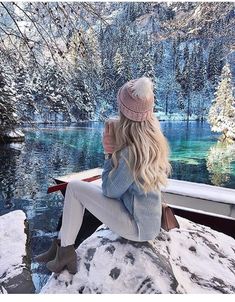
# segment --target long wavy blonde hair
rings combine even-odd
[[[165,187],[167,183],[167,179],[171,172],[171,166],[169,162],[169,156],[170,150],[168,142],[161,130],[159,121],[152,113],[151,118],[145,121],[137,122],[131,120],[125,117],[121,112],[119,112],[120,118],[115,126],[115,130],[116,148],[112,155],[114,166],[110,173],[112,174],[118,165],[118,160],[121,150],[126,147],[128,148],[129,158],[123,157],[133,174],[134,179],[137,185],[142,188],[145,193],[152,191],[161,191],[161,186]]]

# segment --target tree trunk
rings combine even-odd
[[[187,121],[189,121],[190,109],[190,96],[189,94],[187,101]]]

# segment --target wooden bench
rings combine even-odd
[[[235,238],[235,190],[232,189],[185,181],[179,180],[169,179],[167,187],[162,190],[162,199],[168,203],[174,211],[175,214],[201,224],[206,225],[218,231],[222,232]],[[67,183],[73,179],[78,179],[90,182],[100,186],[102,182],[101,176],[103,169],[101,168],[92,169],[70,174],[64,176],[53,178],[57,185],[48,188],[48,193],[54,192],[60,190],[64,195],[65,193]]]

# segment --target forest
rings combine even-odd
[[[66,1],[58,2],[2,1],[0,5],[0,293],[71,293],[75,294],[130,293],[140,294],[234,293],[235,245],[234,237],[235,219],[235,109],[234,86],[235,64],[235,2],[189,2],[185,1],[149,2],[78,2]],[[154,208],[162,202],[167,206],[162,212],[176,214],[180,228],[169,232],[162,229],[154,240],[131,243],[113,232],[109,224],[98,229],[87,239],[82,230],[91,231],[95,225],[88,212],[91,205],[101,201],[101,193],[105,167],[112,160],[103,143],[108,119],[118,114],[117,91],[127,81],[144,76],[149,77],[154,85],[154,115],[158,118],[161,130],[169,145],[169,161],[172,168],[168,185],[155,200]],[[48,188],[60,183],[64,186],[72,179],[88,181],[98,174],[99,178],[87,191],[70,194],[78,197],[77,215],[71,206],[70,212],[81,218],[81,229],[76,230],[82,242],[77,251],[78,274],[68,273],[68,262],[63,268],[65,272],[52,274],[46,263],[40,263],[36,257],[48,249],[52,242],[57,242],[50,262],[58,255],[57,251],[67,247],[57,241],[64,204],[75,205],[74,198],[67,203],[64,189],[48,194]],[[138,152],[134,153],[134,160],[142,170],[159,162],[148,174],[153,179],[160,179],[166,150],[157,128],[142,129],[151,143],[151,149],[141,135],[140,146],[146,155],[138,159]],[[147,205],[134,195],[127,208],[142,208],[146,225],[151,226],[161,217],[148,210],[153,196],[150,192]],[[135,220],[135,213],[116,212],[116,206],[112,210],[112,218],[129,217],[126,221]],[[116,178],[123,181],[115,187],[122,190],[129,173]],[[122,202],[132,190],[131,186],[117,199]],[[152,148],[153,134],[157,135],[156,148]],[[92,201],[90,205],[82,204],[83,197]],[[100,212],[108,213],[107,208],[99,204]],[[133,133],[129,132],[131,139],[126,140],[132,148]],[[96,211],[90,212],[103,221]],[[98,183],[101,191],[93,191]],[[121,210],[122,204],[114,202]],[[110,197],[105,205],[112,202]],[[137,223],[139,235],[141,227]]]
[[[0,9],[0,132],[9,131],[25,124],[52,123],[70,123],[87,120],[100,121],[117,112],[116,95],[118,88],[127,80],[144,75],[151,77],[155,86],[155,111],[160,120],[170,119],[193,120],[205,121],[217,87],[220,81],[222,68],[227,64],[233,84],[234,66],[234,3],[228,2],[96,2],[1,2]]]

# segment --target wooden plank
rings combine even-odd
[[[187,196],[165,192],[162,192],[162,194],[166,200],[170,205],[173,205],[206,212],[208,213],[227,216],[235,219],[235,205],[228,203],[223,203],[212,200],[201,199],[193,196]]]
[[[80,179],[80,180],[84,178],[91,177],[95,175],[102,174],[103,169],[99,168],[93,168],[95,169],[91,169],[82,171],[75,173],[68,174],[63,176],[56,177],[53,179],[55,179],[62,182],[68,182],[74,179]]]
[[[173,194],[180,195],[197,198],[198,199],[208,200],[212,200],[218,202],[235,205],[235,189],[227,188],[216,186],[200,183],[191,182],[187,181],[171,179],[169,179],[166,188],[163,188],[162,191],[165,192]]]
[[[51,193],[53,192],[66,190],[66,188],[69,182],[60,181],[60,183],[56,185],[52,186],[48,188],[47,193]],[[97,180],[101,178],[101,175],[99,174],[97,175],[96,175],[89,177],[83,178],[80,180],[84,181],[89,182],[95,182],[93,181]]]
[[[235,189],[226,188],[215,186],[199,183],[190,182],[181,180],[169,179],[168,184],[162,191],[169,194],[195,198],[195,200],[201,199],[203,200],[214,201],[218,203],[228,204],[235,205]],[[73,179],[80,179],[93,176],[95,175],[102,174],[103,168],[95,168],[75,173],[69,174],[64,176],[56,177],[57,180],[67,182]]]

